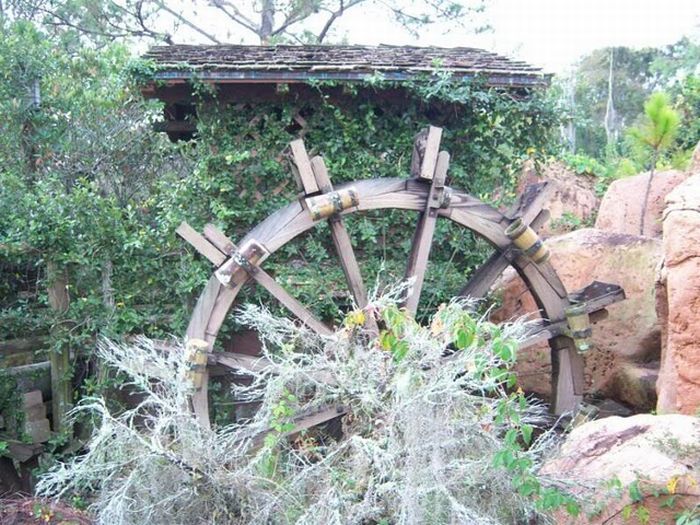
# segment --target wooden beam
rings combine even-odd
[[[349,288],[358,306],[362,309],[367,303],[367,296],[366,289],[363,282],[359,265],[356,258],[349,234],[345,226],[340,217],[334,217],[329,220],[329,224],[335,248],[341,264]],[[321,157],[317,156],[311,160],[311,166],[319,188],[324,194],[333,191],[333,187],[324,162]]]
[[[70,358],[70,348],[63,343],[59,349],[53,349],[49,354],[51,381],[53,430],[57,432],[63,432],[72,433],[72,426],[67,415],[72,406],[72,372]],[[56,263],[49,261],[46,266],[48,281],[48,302],[56,317],[60,318],[66,313],[69,307],[70,299],[68,292],[68,279],[66,270],[59,267]],[[56,322],[51,330],[52,338],[59,341],[64,339],[66,327],[65,323]]]
[[[259,268],[252,276],[254,280],[264,288],[284,306],[289,310],[301,321],[318,334],[323,335],[330,335],[334,332],[318,319],[302,304],[288,293],[276,280],[263,270]]]
[[[317,193],[319,190],[304,143],[302,139],[298,139],[291,142],[290,146],[294,162],[298,171],[299,178],[304,191],[308,195]]]
[[[203,236],[196,231],[187,223],[183,221],[176,230],[176,233],[191,245],[202,255],[215,265],[217,267],[221,265],[226,261],[226,256],[213,245]]]
[[[302,304],[292,296],[271,276],[261,268],[255,265],[253,272],[249,274],[251,278],[264,288],[284,306],[289,310],[301,321],[317,333],[323,335],[328,335],[332,334],[332,330],[319,320]],[[219,246],[231,252],[231,254],[237,250],[236,246],[226,235],[213,225],[208,224],[205,230],[205,235]]]
[[[436,224],[439,200],[434,197],[443,190],[449,166],[449,153],[442,151],[438,157],[430,192],[426,201],[426,209],[420,216],[414,237],[405,275],[407,279],[413,278],[414,282],[411,295],[406,300],[405,307],[414,315],[416,314],[426,272]]]
[[[205,225],[203,232],[204,237],[212,243],[219,251],[228,256],[231,256],[235,250],[235,246],[225,234],[214,225],[210,223]]]

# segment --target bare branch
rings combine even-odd
[[[181,14],[166,6],[164,2],[159,0],[155,3],[162,9],[173,16],[182,23],[194,30],[212,42],[216,44],[222,44],[216,37],[205,31],[183,16]]]

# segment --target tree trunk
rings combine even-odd
[[[70,426],[67,420],[67,414],[71,407],[72,401],[72,384],[70,354],[70,348],[62,341],[58,348],[53,348],[49,353],[49,359],[51,366],[51,381],[53,430],[57,432],[70,431]],[[46,267],[48,286],[48,302],[55,315],[55,321],[51,330],[51,335],[54,342],[65,340],[66,330],[62,317],[68,309],[70,300],[68,290],[67,275],[65,269],[61,269],[54,262],[48,262]]]
[[[112,284],[113,266],[111,259],[104,259],[102,263],[101,273],[102,281],[101,283],[103,302],[104,307],[110,311],[114,310],[115,305],[114,292]]]
[[[269,44],[270,37],[273,31],[275,10],[274,0],[262,0],[261,22],[259,36],[261,43],[265,45]]]
[[[640,222],[640,235],[644,236],[645,218],[648,206],[648,201],[653,178],[655,171],[655,167],[658,161],[658,156],[659,152],[658,149],[655,149],[653,154],[651,167],[650,172],[645,191],[644,198],[642,205],[641,217]]]
[[[609,65],[608,90],[608,96],[606,106],[605,120],[604,125],[606,133],[607,145],[616,142],[617,137],[616,112],[614,106],[613,80],[614,62],[614,47],[610,49]]]

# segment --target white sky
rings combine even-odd
[[[492,32],[476,35],[463,30],[454,30],[446,34],[446,28],[433,26],[423,30],[421,39],[415,39],[395,23],[387,13],[363,4],[349,10],[337,20],[335,38],[344,37],[349,44],[376,44],[431,45],[447,47],[462,46],[479,47],[521,59],[555,73],[564,71],[578,59],[594,49],[612,45],[622,45],[631,47],[660,46],[676,42],[684,35],[700,38],[700,0],[487,0],[488,6],[484,18],[493,28]],[[233,43],[258,43],[254,35],[244,35],[237,26],[211,8],[197,9],[195,18],[202,27]],[[167,0],[169,5],[187,15],[193,15],[193,0]],[[183,26],[176,36],[179,42],[203,43],[203,39]],[[312,20],[313,25],[320,27],[321,19]]]
[[[492,0],[485,16],[493,28],[493,32],[474,36],[455,31],[445,35],[438,29],[425,33],[417,42],[383,17],[359,9],[355,12],[349,11],[340,28],[346,32],[349,43],[366,44],[407,44],[480,47],[525,60],[553,72],[560,72],[583,55],[594,49],[611,45],[622,45],[632,47],[659,46],[675,42],[685,35],[700,36],[700,0]]]

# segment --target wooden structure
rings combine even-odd
[[[249,232],[237,246],[213,225],[207,225],[201,235],[183,222],[177,232],[217,268],[198,300],[187,330],[187,339],[207,342],[208,365],[219,365],[241,371],[267,365],[259,359],[234,352],[212,353],[213,344],[242,287],[249,281],[263,287],[300,321],[319,334],[328,335],[333,331],[262,268],[265,258],[299,235],[324,222],[329,223],[339,261],[354,299],[361,308],[367,304],[367,293],[343,218],[350,214],[371,210],[397,209],[417,214],[416,227],[405,276],[414,279],[413,292],[404,306],[415,313],[420,297],[437,220],[449,220],[483,238],[494,247],[494,253],[456,295],[482,298],[509,264],[519,273],[541,309],[543,319],[531,332],[524,345],[547,339],[551,348],[553,393],[552,408],[558,414],[575,409],[583,395],[583,362],[575,341],[589,334],[584,322],[602,314],[605,306],[624,298],[624,292],[618,286],[596,282],[576,293],[568,294],[544,253],[545,249],[535,231],[549,216],[543,208],[547,190],[547,183],[531,186],[507,213],[502,213],[470,195],[446,185],[450,154],[440,150],[441,129],[432,126],[418,135],[414,146],[410,178],[362,180],[333,187],[323,159],[319,157],[309,158],[301,139],[290,144],[293,171],[300,189],[299,200],[279,210]],[[207,369],[197,379],[192,400],[193,408],[203,422],[208,423]],[[329,407],[323,412],[299,416],[294,432],[329,420],[345,412],[344,407]],[[570,326],[568,321],[575,318],[575,326]],[[318,213],[319,206],[327,211]]]
[[[332,91],[337,98],[342,96],[344,85],[362,83],[369,78],[389,80],[394,87],[372,90],[371,97],[376,100],[400,100],[403,96],[400,86],[404,83],[435,74],[438,70],[449,74],[457,81],[479,79],[487,86],[507,89],[514,93],[532,88],[547,87],[550,77],[536,67],[480,49],[401,46],[318,46],[172,45],[152,47],[143,57],[157,65],[153,79],[141,89],[145,97],[157,98],[165,102],[165,120],[157,125],[157,129],[167,132],[172,140],[191,137],[196,128],[197,105],[193,81],[206,83],[214,89],[218,103],[242,104],[277,100],[296,107],[302,100],[318,98],[318,90],[309,84],[315,81],[331,81],[339,85]],[[295,118],[303,128],[304,118],[298,114]]]

